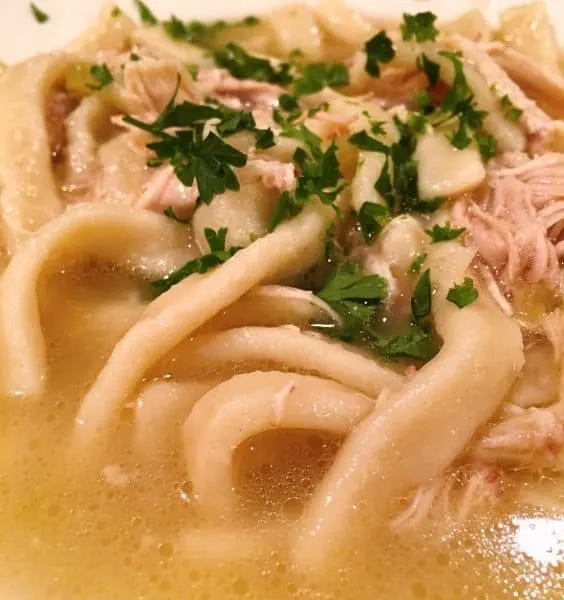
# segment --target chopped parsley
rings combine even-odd
[[[316,294],[323,300],[329,304],[339,315],[343,321],[343,327],[339,334],[343,339],[351,339],[359,335],[373,321],[378,305],[388,296],[388,287],[387,280],[379,275],[365,275],[358,265],[348,263],[334,267],[324,287]]]
[[[135,62],[139,61],[140,60],[140,56],[137,53],[131,52],[129,57],[130,61]]]
[[[496,154],[497,150],[497,143],[496,139],[492,136],[488,134],[482,133],[478,133],[475,137],[482,159],[486,162]]]
[[[87,88],[98,91],[109,85],[113,82],[113,77],[107,65],[105,63],[101,65],[93,65],[90,69],[90,74],[93,79],[97,83],[93,84],[88,84]]]
[[[255,146],[258,149],[267,149],[273,147],[275,143],[273,130],[269,128],[264,130],[258,129],[255,131],[256,135],[256,139]]]
[[[473,285],[473,280],[466,276],[462,284],[455,284],[454,287],[450,288],[447,294],[447,300],[461,309],[471,304],[477,300],[479,293],[477,289]]]
[[[430,278],[430,271],[428,268],[420,277],[415,287],[411,300],[411,305],[412,313],[416,321],[419,321],[427,317],[431,312],[432,288]]]
[[[453,240],[459,237],[463,233],[465,232],[465,228],[452,228],[450,222],[446,221],[443,227],[442,225],[435,224],[432,229],[425,230],[425,233],[430,236],[432,244],[436,243]]]
[[[416,64],[418,70],[424,73],[427,77],[430,85],[434,86],[438,83],[440,76],[440,65],[430,59],[423,53],[417,57]]]
[[[434,106],[430,96],[428,90],[422,90],[414,95],[413,100],[423,114],[424,115],[431,114],[434,110]]]
[[[431,12],[427,11],[412,15],[405,13],[403,15],[403,21],[401,24],[402,40],[407,41],[414,39],[418,42],[434,41],[439,33],[438,29],[434,26],[438,16]]]
[[[320,91],[325,87],[341,87],[349,84],[349,76],[348,71],[345,65],[341,63],[311,63],[300,68],[300,75],[295,79],[294,86],[294,92],[296,96],[308,95]]]
[[[238,131],[240,120],[233,118],[231,109],[196,104],[186,101],[180,104],[174,104],[180,81],[179,78],[173,95],[160,115],[151,123],[146,123],[128,115],[123,118],[124,122],[150,133],[157,139],[146,146],[155,153],[155,157],[149,161],[148,166],[156,167],[168,162],[172,166],[177,177],[185,186],[191,186],[196,181],[199,193],[199,201],[209,204],[215,195],[223,193],[227,190],[240,190],[239,182],[233,168],[246,166],[248,156],[225,142],[216,133],[210,132],[204,137],[204,126],[206,121],[213,118],[219,118],[218,132],[222,124],[227,133]],[[167,130],[174,127],[173,133]]]
[[[35,18],[36,22],[40,24],[46,23],[49,19],[49,15],[43,11],[33,3],[30,3],[30,9],[34,18]]]
[[[427,257],[427,253],[421,253],[415,257],[410,266],[407,272],[413,274],[419,273]]]
[[[395,50],[392,41],[387,35],[385,31],[381,31],[366,42],[364,48],[366,55],[365,69],[368,74],[374,77],[380,77],[380,65],[390,63],[395,56]]]
[[[156,25],[158,22],[158,20],[145,3],[140,0],[134,0],[136,6],[138,10],[139,17],[142,23],[146,25]]]
[[[281,136],[296,139],[302,143],[304,147],[297,147],[292,158],[298,167],[300,174],[297,180],[295,192],[284,191],[280,196],[269,221],[269,231],[273,231],[280,223],[286,219],[297,215],[308,201],[315,197],[325,204],[332,205],[336,208],[333,204],[338,195],[344,188],[345,184],[341,182],[341,175],[339,162],[337,158],[337,147],[334,142],[323,152],[320,138],[303,125],[297,125],[290,123],[284,123],[282,129]]]
[[[383,356],[389,359],[405,358],[418,360],[426,362],[432,359],[438,352],[440,348],[439,344],[431,329],[427,326],[422,326],[416,323],[410,323],[406,333],[389,337],[380,337],[370,341],[369,345],[380,352]]]
[[[119,6],[117,6],[117,5],[113,7],[111,13],[111,17],[116,18],[122,15],[122,12]]]
[[[520,118],[523,113],[523,110],[515,106],[507,94],[506,94],[500,99],[500,103],[502,110],[503,108],[504,115],[507,119],[513,122],[517,122]]]
[[[370,136],[366,130],[363,130],[352,135],[348,138],[349,143],[359,148],[360,150],[372,152],[378,152],[387,155],[389,154],[389,147],[380,141]]]
[[[210,249],[210,252],[188,262],[162,279],[150,282],[158,294],[162,294],[178,283],[194,273],[204,274],[212,268],[224,263],[241,249],[237,247],[231,247],[228,251],[226,248],[226,239],[228,228],[221,228],[217,232],[209,228],[205,228],[204,233]]]
[[[365,244],[369,244],[382,229],[386,225],[391,221],[391,215],[389,209],[385,206],[372,202],[364,202],[358,214],[358,220]]]
[[[214,57],[217,66],[224,68],[230,72],[230,74],[239,79],[250,79],[258,81],[281,84],[288,84],[292,82],[292,77],[290,74],[290,65],[287,63],[281,63],[275,66],[270,60],[251,55],[245,51],[242,47],[237,44],[230,42],[222,49],[215,52]]]
[[[189,64],[191,65],[186,65],[186,69],[189,74],[194,81],[198,80],[199,72],[199,66],[195,64]]]

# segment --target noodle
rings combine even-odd
[[[564,162],[561,121],[564,74],[547,10],[539,3],[504,12],[497,32],[476,9],[447,24],[428,11],[393,19],[368,18],[338,0],[323,0],[314,6],[290,5],[240,20],[207,22],[157,18],[146,3],[136,2],[140,25],[116,6],[106,6],[93,26],[64,48],[7,67],[0,79],[0,339],[0,503],[0,596],[13,598],[246,598],[443,598],[562,597],[562,482],[564,461],[563,358]],[[531,521],[554,528],[544,564],[524,542],[520,524]]]

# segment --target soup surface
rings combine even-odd
[[[503,12],[500,31],[493,31],[477,11],[442,25],[431,12],[405,15],[396,24],[361,16],[334,0],[313,7],[294,6],[237,22],[158,21],[146,5],[138,1],[140,26],[114,6],[63,52],[33,58],[0,74],[0,101],[6,116],[0,127],[0,207],[3,266],[0,281],[0,597],[8,599],[389,599],[556,599],[564,596],[564,444],[562,268],[564,208],[563,73],[546,10],[538,3]]]

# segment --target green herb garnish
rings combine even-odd
[[[436,243],[453,240],[459,237],[463,233],[465,232],[465,228],[452,228],[450,222],[446,221],[443,227],[442,225],[435,224],[432,229],[425,230],[425,233],[430,236],[432,244]]]
[[[478,133],[475,137],[481,155],[483,160],[487,162],[491,158],[496,154],[497,150],[497,143],[496,139],[492,136],[488,134],[482,133]]]
[[[46,23],[49,19],[49,15],[36,6],[34,3],[30,3],[30,9],[37,23],[41,24]]]
[[[217,232],[209,228],[205,228],[204,233],[210,249],[210,252],[188,262],[183,266],[162,279],[151,282],[152,286],[160,295],[192,274],[197,273],[203,274],[212,268],[224,263],[241,249],[237,247],[232,247],[226,251],[226,239],[228,228],[221,228]]]
[[[515,106],[507,94],[505,94],[500,100],[500,105],[504,112],[505,117],[509,120],[513,122],[517,122],[523,114],[523,110]]]
[[[116,18],[120,16],[121,16],[122,12],[119,6],[114,6],[112,9],[111,13],[111,17]]]
[[[402,40],[407,41],[414,39],[418,42],[434,41],[439,33],[438,29],[434,26],[437,17],[434,13],[427,11],[412,15],[405,13],[403,15],[403,21],[401,24]]]
[[[247,162],[247,156],[224,141],[211,131],[204,138],[204,123],[211,118],[226,119],[218,124],[218,129],[223,124],[230,134],[238,130],[239,121],[233,120],[229,109],[186,102],[176,105],[175,100],[180,80],[179,78],[173,95],[160,115],[151,123],[146,123],[127,115],[122,119],[127,123],[152,134],[157,140],[147,145],[155,154],[155,158],[151,159],[149,166],[159,166],[167,162],[172,166],[177,177],[186,186],[190,186],[197,182],[200,201],[209,204],[215,195],[230,190],[238,190],[240,186],[232,167],[244,167]],[[174,127],[174,132],[165,131]]]
[[[416,61],[416,65],[419,70],[425,73],[428,79],[431,86],[435,86],[438,82],[440,77],[440,65],[430,59],[423,53],[419,55]]]
[[[365,244],[369,244],[374,238],[381,231],[383,227],[389,223],[392,218],[389,209],[385,206],[372,202],[364,202],[358,214],[358,219]]]
[[[447,300],[461,309],[471,304],[477,300],[479,293],[477,289],[473,285],[473,280],[466,276],[462,284],[455,284],[454,287],[450,288],[447,294]]]
[[[292,77],[290,74],[290,65],[287,63],[281,63],[275,67],[270,60],[254,56],[248,53],[240,46],[232,42],[226,45],[224,49],[214,52],[214,58],[217,65],[228,70],[230,74],[239,79],[248,79],[265,82],[281,84],[288,84],[292,82]]]
[[[348,71],[344,64],[340,63],[313,63],[305,65],[299,69],[299,77],[296,78],[294,84],[294,92],[297,96],[313,94],[321,90],[325,87],[331,87],[333,88],[348,85],[349,81],[349,76]]]
[[[142,23],[146,25],[156,25],[158,22],[158,20],[145,3],[140,0],[134,0],[136,6],[138,10],[139,17]]]
[[[113,82],[113,77],[106,63],[101,65],[93,65],[90,69],[90,74],[97,83],[95,84],[88,84],[87,88],[98,91],[102,89]]]
[[[390,63],[395,56],[395,50],[392,41],[387,35],[385,31],[381,31],[366,42],[364,48],[366,55],[365,69],[368,74],[374,77],[380,77],[380,65]]]
[[[432,288],[430,278],[430,271],[428,268],[420,277],[415,287],[411,300],[411,305],[412,313],[416,321],[419,321],[427,317],[431,312]]]
[[[408,273],[414,274],[419,273],[427,257],[427,253],[421,253],[415,257],[408,270]]]
[[[367,131],[363,130],[352,135],[348,138],[349,143],[359,148],[360,150],[372,152],[377,152],[388,155],[390,150],[388,146],[376,139],[368,135]]]

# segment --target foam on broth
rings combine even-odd
[[[39,405],[9,397],[0,401],[2,430],[0,465],[0,597],[14,599],[189,599],[193,600],[271,598],[359,599],[536,598],[561,598],[564,590],[563,552],[564,528],[556,515],[564,484],[548,480],[520,482],[533,494],[547,493],[554,505],[554,515],[516,502],[517,482],[494,511],[475,519],[457,530],[440,523],[427,530],[395,535],[386,528],[357,527],[352,547],[335,550],[335,558],[323,573],[301,574],[287,561],[282,545],[261,543],[247,557],[220,563],[205,558],[205,548],[198,546],[202,530],[210,526],[197,515],[189,483],[183,473],[181,447],[161,462],[141,461],[126,440],[132,412],[124,409],[122,430],[102,452],[100,467],[70,465],[72,454],[68,441],[78,401],[123,332],[142,309],[142,296],[133,282],[115,273],[90,269],[78,276],[60,272],[42,283],[42,320],[48,337],[50,359],[49,392]],[[240,491],[245,500],[240,519],[247,530],[230,538],[236,554],[258,530],[277,520],[289,527],[337,450],[340,440],[304,431],[257,435],[236,451]],[[227,520],[222,526],[226,532],[233,527]]]

